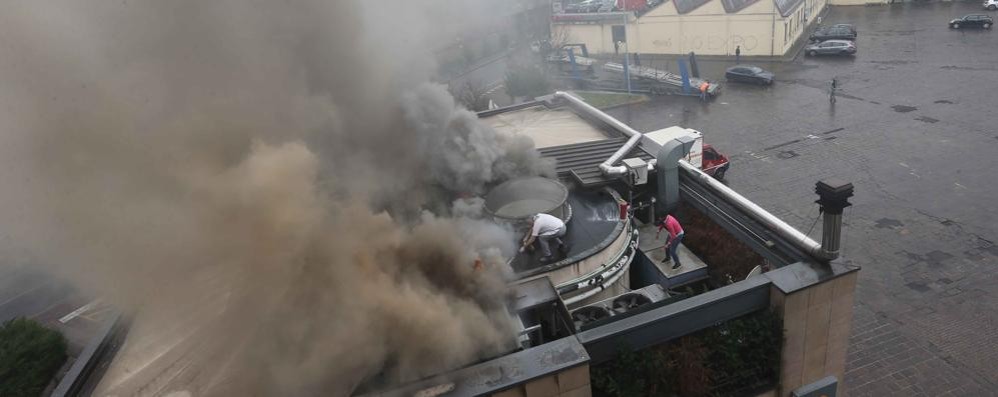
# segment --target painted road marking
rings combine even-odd
[[[59,319],[59,322],[64,324],[79,316],[83,313],[89,310],[95,306],[100,303],[100,298],[99,298],[81,307],[66,315]]]
[[[498,81],[493,83],[489,85],[487,90],[484,95],[490,95],[492,94],[504,86],[504,84],[502,81]]]

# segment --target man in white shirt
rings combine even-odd
[[[543,255],[540,262],[548,262],[552,260],[550,241],[557,243],[560,251],[565,251],[565,246],[561,239],[566,234],[567,230],[565,223],[560,219],[554,216],[543,213],[537,213],[531,219],[531,224],[528,231],[522,240],[522,244],[520,248],[520,252],[524,252],[535,240],[539,242]]]

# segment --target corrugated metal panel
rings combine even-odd
[[[596,186],[611,183],[613,179],[605,177],[599,169],[599,165],[608,158],[628,140],[627,136],[596,141],[544,148],[539,150],[542,156],[556,159],[556,169],[560,177],[567,177],[571,176],[585,187]],[[637,157],[647,161],[655,158],[639,146],[622,158],[630,158]]]

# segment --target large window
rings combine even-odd
[[[804,0],[773,0],[780,12],[781,16],[785,17],[793,13],[793,10]]]
[[[626,30],[624,25],[612,25],[612,39],[614,43],[622,42],[626,42]]]

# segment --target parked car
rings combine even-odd
[[[824,27],[818,29],[809,36],[810,41],[817,41],[819,42],[829,40],[855,40],[857,36],[857,32],[851,26],[833,25],[832,26]]]
[[[836,24],[828,26],[831,28],[843,28],[847,29],[852,33],[854,37],[858,36],[858,33],[854,25],[845,23],[839,23],[841,24]]]
[[[737,65],[727,69],[725,73],[725,77],[728,81],[737,82],[754,83],[764,85],[772,85],[774,78],[774,74],[756,66],[748,65]]]
[[[579,1],[581,2],[569,3],[564,5],[564,9],[565,13],[582,13],[589,12],[588,9],[591,5],[592,1],[586,2],[588,1]]]
[[[826,55],[855,55],[857,48],[854,42],[845,40],[828,40],[818,43],[809,44],[809,45],[805,47],[805,54],[809,56]]]
[[[993,20],[989,15],[981,14],[969,14],[960,18],[954,19],[949,22],[949,27],[955,29],[970,27],[972,28],[977,27],[986,29],[990,29],[993,24]]]
[[[591,13],[596,12],[604,5],[603,1],[599,0],[586,0],[576,3],[568,4],[565,9],[567,13]]]
[[[993,11],[998,10],[998,0],[985,0],[983,4],[983,8]]]

